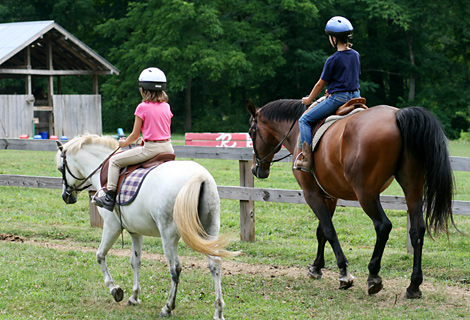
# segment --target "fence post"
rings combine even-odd
[[[250,242],[255,242],[255,222],[254,201],[250,200],[240,200],[240,237],[241,241]],[[254,187],[254,180],[253,176],[251,172],[252,161],[240,160],[239,165],[240,187]]]
[[[103,224],[104,224],[103,220],[100,214],[99,214],[97,206],[93,203],[92,204],[91,200],[93,196],[96,192],[95,190],[90,190],[89,193],[89,198],[90,218],[90,227],[103,228]]]

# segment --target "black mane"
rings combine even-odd
[[[281,122],[284,121],[293,121],[297,120],[300,116],[306,109],[305,105],[301,104],[301,100],[283,99],[281,100],[276,100],[268,103],[258,110],[258,115],[260,115],[265,119],[269,121]]]

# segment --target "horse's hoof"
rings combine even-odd
[[[375,294],[381,291],[383,288],[382,278],[379,276],[375,276],[377,277],[369,277],[368,281],[367,279],[368,289],[368,294],[371,295]]]
[[[159,315],[159,317],[171,317],[171,312],[169,313],[167,313],[163,311],[161,311]]]
[[[160,313],[159,316],[162,317],[170,317],[171,315],[171,310],[168,309],[166,305],[164,305],[166,306],[162,308]]]
[[[315,279],[313,280],[318,280],[322,278],[322,274],[321,269],[316,268],[313,266],[309,265],[308,267],[308,271],[306,275],[306,278]]]
[[[418,299],[422,297],[422,293],[421,290],[413,291],[409,288],[407,288],[405,296],[405,298],[410,299]]]
[[[122,301],[124,297],[124,293],[122,289],[118,286],[114,288],[113,288],[111,292],[111,294],[116,302],[118,302]]]
[[[353,276],[348,272],[347,271],[347,275],[339,277],[340,283],[339,289],[344,290],[345,290],[353,286],[355,277]]]
[[[141,302],[141,300],[139,299],[136,300],[132,298],[131,297],[128,301],[128,305],[131,306],[135,306],[140,304]]]

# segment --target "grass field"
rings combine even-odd
[[[317,219],[306,205],[256,202],[256,242],[247,244],[234,239],[230,249],[243,250],[244,255],[225,261],[222,282],[226,306],[225,319],[470,319],[470,238],[451,229],[448,236],[442,235],[432,240],[426,235],[423,261],[424,283],[422,287],[423,299],[406,301],[403,296],[411,275],[412,257],[406,253],[406,213],[402,211],[386,211],[394,225],[383,259],[381,274],[384,280],[384,290],[375,296],[368,296],[366,292],[367,267],[375,241],[375,232],[371,222],[361,209],[338,208],[334,221],[341,244],[349,260],[350,271],[357,279],[354,287],[346,291],[338,291],[338,272],[333,252],[328,244],[326,251],[326,269],[322,280],[316,281],[305,278],[306,266],[312,263],[315,256]],[[101,230],[89,227],[88,198],[82,193],[76,205],[65,205],[60,196],[60,190],[0,187],[0,233],[11,234],[24,238],[25,242],[0,241],[0,319],[154,319],[166,300],[170,282],[170,276],[163,257],[160,239],[146,237],[144,247],[145,254],[141,274],[142,304],[133,308],[125,305],[132,286],[132,270],[129,263],[130,253],[130,237],[124,233],[124,242],[117,241],[108,259],[110,270],[115,280],[125,291],[125,301],[116,304],[105,287],[94,255],[101,239]],[[213,284],[203,256],[192,252],[180,241],[179,250],[184,268],[177,298],[176,319],[211,319],[213,312]],[[54,166],[54,152],[42,152],[2,150],[0,154],[0,174],[60,176]],[[238,161],[193,159],[206,167],[214,176],[219,185],[238,185]],[[255,180],[255,187],[266,188],[299,189],[286,162],[274,164],[270,178],[263,181]],[[222,231],[239,234],[239,203],[232,200],[222,200]],[[468,172],[456,172],[456,199],[470,201]],[[470,157],[470,146],[462,142],[451,142],[450,147],[452,155]],[[461,230],[470,234],[470,217],[455,216],[456,223]],[[399,187],[393,184],[386,194],[401,194]]]

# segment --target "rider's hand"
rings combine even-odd
[[[126,143],[126,139],[125,138],[121,138],[119,141],[119,147],[121,148],[123,148],[129,145]]]
[[[303,97],[302,100],[302,104],[306,105],[310,105],[312,102],[309,96],[305,96],[307,97]]]

